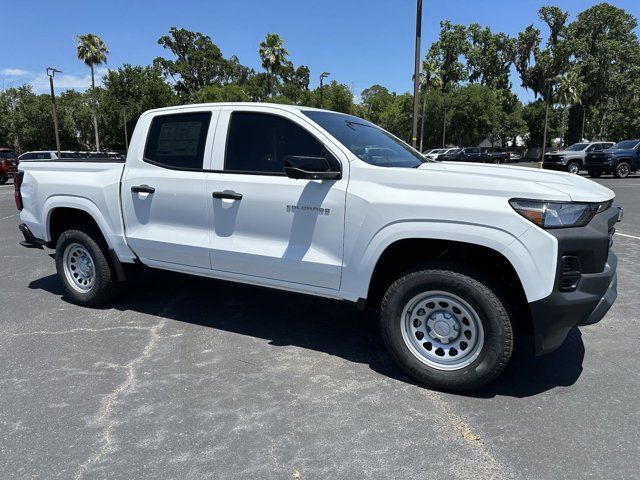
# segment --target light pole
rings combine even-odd
[[[447,122],[446,124],[447,110],[445,106],[444,113],[443,130],[442,147],[444,150],[446,143],[446,128]]]
[[[416,23],[415,63],[414,74],[413,124],[412,133],[412,145],[415,149],[417,145],[418,123],[419,99],[419,85],[420,63],[420,53],[421,31],[422,7],[422,0],[417,0]]]
[[[320,108],[323,108],[323,82],[324,78],[326,78],[331,74],[328,72],[323,72],[320,76]]]
[[[56,73],[61,73],[63,72],[52,67],[47,67],[46,73],[49,78],[50,85],[50,89],[52,104],[52,111],[54,124],[55,138],[56,142],[57,154],[58,158],[61,158],[60,143],[59,136],[57,115],[55,98],[54,89],[53,79]]]

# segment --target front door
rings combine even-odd
[[[257,113],[255,107],[248,111],[239,107],[233,111],[223,111],[220,120],[220,134],[216,138],[226,139],[226,148],[215,148],[213,163],[217,162],[221,171],[208,175],[207,190],[212,207],[213,229],[211,243],[211,263],[214,270],[279,281],[283,281],[333,289],[339,289],[342,264],[345,198],[347,182],[345,171],[341,180],[319,181],[290,179],[285,175],[283,169],[284,158],[288,155],[317,156],[331,155],[321,134],[313,125],[290,112],[264,107]]]
[[[207,212],[209,203],[206,191],[207,174],[205,170],[210,160],[213,133],[219,112],[215,110],[203,111],[191,111],[187,108],[184,114],[156,115],[151,118],[141,118],[139,128],[150,129],[145,145],[132,145],[132,150],[137,151],[133,159],[128,159],[121,187],[124,220],[127,241],[131,249],[147,264],[153,266],[185,266],[210,270],[209,242],[210,238],[210,218]]]

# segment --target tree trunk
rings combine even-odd
[[[586,106],[584,106],[583,109],[583,115],[582,124],[581,137],[580,141],[583,141],[585,138],[585,134],[586,116]]]
[[[95,93],[95,89],[94,68],[92,64],[90,67],[91,71],[92,93],[92,113],[95,135],[95,143],[96,151],[100,151],[99,138],[97,119],[97,105]]]
[[[544,159],[544,157],[547,140],[548,122],[549,110],[550,106],[548,100],[546,103],[545,117],[543,135],[542,149],[540,159],[542,162]]]
[[[607,108],[605,108],[601,121],[600,129],[599,134],[598,140],[602,140],[604,136],[605,121],[607,116],[608,111]]]
[[[565,146],[565,133],[568,120],[569,112],[569,105],[565,105],[563,110],[563,114],[561,128],[561,137],[562,145]]]
[[[422,154],[423,150],[424,129],[425,121],[426,109],[426,105],[428,86],[428,81],[425,81],[425,85],[423,102],[422,109],[421,125],[420,136],[420,151]]]

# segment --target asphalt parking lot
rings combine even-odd
[[[640,319],[637,288],[640,284],[640,175],[622,181],[604,177],[599,182],[613,189],[626,214],[614,244],[619,258],[619,298],[602,323],[573,331],[561,349],[546,357],[517,356],[499,382],[481,391],[463,395],[437,393],[410,383],[386,356],[374,318],[347,305],[304,296],[160,272],[149,272],[129,284],[126,291],[112,307],[92,310],[69,304],[63,296],[50,253],[20,248],[12,184],[0,186],[0,478],[112,478],[337,479],[382,478],[520,479],[637,478],[640,470]]]

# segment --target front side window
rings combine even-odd
[[[210,112],[198,112],[173,115],[156,116],[152,121],[144,152],[144,160],[165,167],[181,169],[203,169],[204,150],[211,117]]]
[[[565,150],[570,151],[581,151],[585,149],[589,144],[583,143],[578,143],[572,145]]]
[[[303,113],[314,121],[334,137],[361,160],[372,165],[383,167],[394,167],[415,168],[423,164],[426,160],[421,155],[406,144],[372,123],[357,117],[344,114],[311,110],[303,110]]]
[[[225,170],[230,171],[258,173],[284,174],[284,161],[287,156],[325,157],[324,147],[315,137],[298,125],[282,117],[268,114],[248,112],[234,112],[230,119],[225,158]]]

